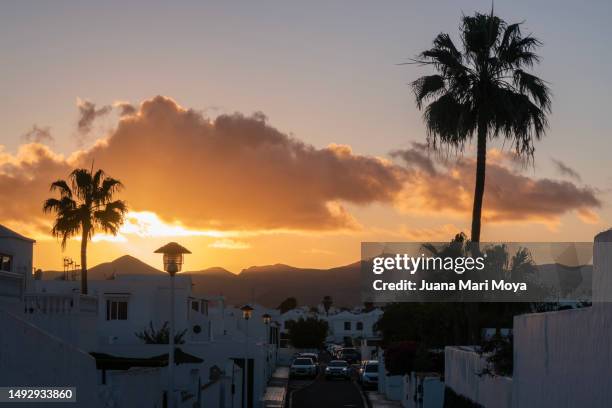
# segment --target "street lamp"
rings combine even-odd
[[[174,351],[175,315],[174,311],[175,305],[175,283],[174,278],[176,273],[180,272],[182,268],[184,254],[191,254],[191,252],[182,246],[175,242],[171,242],[153,252],[163,254],[163,260],[164,270],[170,275],[170,319],[169,336],[168,383],[168,404],[169,408],[173,408],[177,405],[175,403],[174,386]]]
[[[249,404],[248,403],[248,353],[249,349],[248,342],[248,322],[252,316],[253,308],[248,304],[241,307],[240,309],[243,315],[243,319],[245,320],[245,347],[244,370],[244,382],[243,386],[244,398],[243,397],[244,404],[244,408],[248,408]]]
[[[264,313],[266,314],[262,315],[262,319],[264,324],[269,325],[272,319],[271,315],[267,314],[269,313]]]

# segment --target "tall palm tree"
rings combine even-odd
[[[542,43],[530,35],[523,36],[519,24],[508,24],[492,13],[488,14],[477,13],[473,16],[464,16],[460,27],[461,49],[457,48],[448,34],[442,33],[435,38],[432,48],[419,54],[414,62],[431,66],[438,72],[433,75],[424,76],[411,83],[419,110],[429,103],[424,109],[424,119],[428,133],[428,142],[434,149],[443,144],[461,152],[466,142],[476,135],[477,140],[476,176],[472,217],[471,242],[480,242],[481,217],[485,183],[487,140],[502,137],[513,145],[517,155],[532,159],[534,151],[534,140],[540,140],[547,127],[547,118],[551,105],[551,93],[544,80],[526,71],[541,60],[534,51]]]
[[[57,180],[51,184],[50,190],[60,192],[60,198],[50,198],[45,201],[43,208],[44,213],[54,212],[56,216],[51,233],[55,236],[62,239],[61,244],[64,250],[68,239],[81,233],[81,292],[87,295],[87,244],[97,229],[115,235],[116,235],[123,222],[127,207],[126,202],[119,200],[113,200],[113,196],[122,186],[121,181],[106,176],[102,169],[95,172],[91,169],[76,169],[70,173],[68,180]]]

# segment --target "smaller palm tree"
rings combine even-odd
[[[140,332],[136,332],[135,336],[141,340],[146,344],[169,344],[169,339],[170,332],[169,330],[168,321],[165,321],[160,329],[158,330],[155,328],[152,321],[150,321],[149,327]],[[181,344],[185,343],[184,338],[187,332],[187,328],[182,331],[175,333],[174,342],[176,344]]]
[[[51,232],[54,237],[61,238],[62,250],[66,247],[67,240],[81,233],[81,292],[87,295],[87,244],[97,230],[116,235],[123,222],[127,209],[126,202],[119,200],[113,200],[114,194],[124,186],[120,181],[107,176],[101,169],[96,171],[84,169],[75,169],[69,176],[68,181],[58,180],[52,183],[50,189],[53,192],[57,191],[61,194],[59,198],[50,198],[45,201],[43,208],[44,213],[54,212],[56,216]]]
[[[327,316],[329,313],[329,311],[333,303],[332,297],[328,295],[325,295],[323,299],[322,304]]]

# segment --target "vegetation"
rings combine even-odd
[[[465,325],[455,324],[454,320],[456,305],[452,303],[395,303],[386,306],[384,313],[375,325],[375,329],[381,333],[383,346],[387,346],[397,342],[412,341],[428,348],[437,348],[452,344],[461,344],[466,338]],[[456,336],[455,326],[463,330]]]
[[[150,321],[149,327],[140,332],[137,332],[134,334],[146,344],[169,344],[169,324],[167,320],[158,331],[154,326],[152,321]],[[175,333],[174,342],[176,344],[184,344],[184,337],[187,331],[187,329],[180,332]]]
[[[297,299],[294,297],[289,297],[284,300],[281,303],[276,309],[280,310],[281,314],[285,313],[290,310],[296,309],[298,305]]]
[[[312,317],[305,319],[301,318],[296,321],[291,320],[287,322],[289,341],[295,348],[314,349],[322,348],[328,333],[328,322]]]
[[[388,374],[393,376],[398,375],[407,375],[413,371],[417,353],[418,345],[415,341],[404,341],[390,344],[385,350],[384,356],[385,360],[385,368]]]
[[[491,339],[484,342],[481,347],[481,354],[486,356],[486,359],[488,366],[480,375],[505,376],[512,376],[513,372],[513,336],[503,336],[497,332]]]
[[[110,234],[116,235],[123,222],[127,207],[124,201],[113,199],[115,194],[123,187],[119,180],[106,176],[103,170],[97,170],[94,174],[93,170],[81,169],[75,169],[69,176],[68,180],[57,180],[51,184],[50,190],[59,192],[60,198],[48,198],[42,206],[45,213],[53,212],[56,216],[53,227],[51,231],[52,235],[61,239],[62,249],[66,247],[67,240],[81,234],[81,293],[88,294],[87,279],[87,244],[97,230]]]
[[[471,242],[480,242],[482,205],[484,196],[487,146],[487,140],[502,137],[512,144],[517,155],[532,158],[534,151],[534,140],[540,140],[547,127],[547,116],[551,107],[550,91],[545,81],[526,71],[541,60],[535,51],[542,43],[530,35],[523,36],[520,24],[509,24],[492,13],[488,14],[477,13],[472,16],[463,16],[460,31],[462,49],[456,47],[449,34],[441,33],[433,40],[433,47],[419,54],[414,62],[435,68],[436,74],[424,76],[414,81],[412,87],[418,108],[424,108],[424,119],[428,133],[428,143],[435,149],[442,144],[461,152],[466,142],[476,136],[477,142],[476,173],[472,217]]]

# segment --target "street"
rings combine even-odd
[[[289,385],[289,397],[287,403],[287,408],[340,408],[344,407],[349,408],[366,408],[359,385],[354,380],[326,380],[322,374],[325,368],[325,362],[329,359],[322,355],[322,359],[320,372],[316,379],[298,379],[290,380]]]

